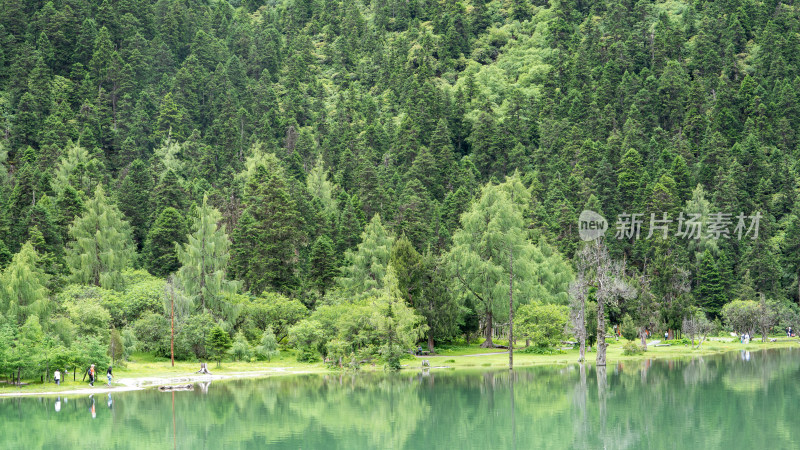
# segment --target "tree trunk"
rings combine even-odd
[[[508,345],[509,353],[509,369],[513,371],[513,348],[514,344],[513,327],[513,316],[514,312],[513,303],[513,280],[514,276],[513,269],[513,251],[509,250],[510,271],[509,278],[509,308],[510,306],[509,315],[509,341]]]
[[[433,353],[434,349],[434,340],[431,334],[429,332],[428,339],[428,348],[429,352]]]
[[[646,330],[643,326],[640,330],[640,334],[641,342],[642,346],[645,351],[647,350],[646,334]]]
[[[211,375],[207,368],[207,363],[201,363],[201,367],[199,371],[196,373],[199,373]]]
[[[17,381],[17,386],[20,386],[21,384],[21,368],[22,367],[18,366]]]
[[[171,366],[174,367],[174,292],[170,292],[171,306]]]
[[[598,297],[597,304],[597,353],[596,364],[598,367],[602,367],[606,365],[606,355],[605,332],[604,302],[604,301]]]
[[[480,348],[494,348],[495,346],[492,339],[493,323],[493,315],[491,311],[487,315],[487,319],[485,327],[485,341],[481,344]]]
[[[585,310],[585,300],[581,300],[581,305],[580,319],[579,330],[580,349],[579,358],[579,362],[585,362],[586,342],[586,337]]]

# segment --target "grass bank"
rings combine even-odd
[[[83,373],[77,374],[74,382],[72,373],[68,374],[60,387],[51,382],[43,383],[36,381],[20,387],[0,383],[0,396],[39,395],[80,395],[92,393],[120,392],[164,385],[228,379],[292,375],[310,373],[326,373],[338,371],[320,363],[298,363],[292,351],[286,351],[270,361],[246,362],[225,361],[219,368],[214,362],[208,363],[212,376],[197,374],[199,362],[176,362],[174,368],[168,359],[156,358],[146,354],[136,354],[123,366],[115,367],[111,389],[105,386],[105,374],[101,374],[94,387],[89,387],[88,382],[82,381]],[[624,339],[608,341],[607,360],[609,365],[624,361],[634,361],[650,359],[671,359],[688,358],[742,350],[754,351],[772,348],[798,348],[798,339],[775,336],[777,342],[762,343],[759,339],[743,346],[737,339],[724,338],[706,341],[699,350],[681,344],[659,347],[649,345],[647,352],[636,355],[623,355]],[[402,362],[404,371],[418,371],[422,366],[422,360],[428,360],[433,370],[500,368],[508,367],[508,352],[504,349],[486,349],[473,345],[444,347],[435,355],[405,358]],[[545,355],[524,353],[520,347],[514,354],[514,364],[516,368],[540,365],[559,365],[572,364],[578,361],[578,350],[570,349],[557,354]],[[360,370],[366,372],[383,371],[383,365],[364,364]],[[593,364],[596,353],[590,350],[586,355],[588,364]]]

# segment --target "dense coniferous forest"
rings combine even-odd
[[[169,356],[170,302],[176,305],[176,357],[214,359],[227,350],[237,359],[270,355],[276,343],[296,349],[299,359],[357,360],[375,354],[396,367],[399,353],[417,344],[500,337],[508,324],[509,273],[522,318],[564,314],[546,305],[568,305],[580,242],[577,217],[587,208],[609,219],[606,241],[612,258],[623,261],[639,295],[607,310],[610,322],[652,330],[680,330],[685,319],[701,311],[711,320],[722,318],[724,306],[739,300],[768,302],[785,310],[800,301],[800,168],[797,161],[800,118],[800,11],[782,1],[379,0],[335,1],[311,0],[1,0],[0,17],[0,371],[33,374],[45,367],[123,357],[134,349]],[[705,224],[729,219],[728,237],[677,238],[680,214]],[[642,213],[642,236],[614,239],[618,216]],[[647,238],[650,213],[673,219],[670,239]],[[737,214],[760,215],[758,236],[736,237]],[[522,325],[520,339],[536,337]]]

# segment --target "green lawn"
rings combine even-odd
[[[610,340],[607,355],[609,366],[618,362],[651,359],[673,359],[707,355],[744,349],[753,351],[758,349],[796,347],[800,341],[795,338],[789,339],[784,336],[773,336],[778,342],[761,343],[759,338],[746,345],[733,338],[716,338],[706,341],[700,349],[692,349],[687,345],[674,345],[667,347],[648,347],[648,351],[640,355],[623,355],[624,339]],[[401,361],[404,370],[420,370],[423,359],[428,359],[433,367],[446,367],[450,369],[479,369],[488,367],[503,368],[508,367],[508,355],[505,349],[481,349],[478,342],[470,345],[443,346],[437,350],[437,355],[417,357],[408,356]],[[289,349],[270,361],[244,362],[224,361],[219,368],[215,362],[209,362],[209,370],[215,375],[245,376],[251,372],[256,376],[287,375],[301,373],[322,373],[337,370],[329,368],[321,362],[313,363],[298,363],[293,352]],[[159,378],[163,380],[147,380],[149,384],[170,384],[169,379],[194,375],[199,368],[199,362],[176,361],[175,366],[171,366],[169,359],[154,357],[148,354],[134,354],[124,366],[114,367],[114,386],[121,386],[120,379]],[[65,376],[60,387],[49,381],[43,384],[37,380],[25,380],[30,384],[20,387],[0,383],[0,394],[10,393],[61,392],[89,388],[87,381],[82,381],[83,373],[79,372],[74,382],[72,373]],[[551,364],[559,365],[576,363],[578,359],[578,349],[572,349],[559,354],[551,355],[526,354],[521,352],[522,342],[513,355],[515,367]],[[361,370],[365,372],[384,371],[381,363],[363,365]],[[103,387],[105,383],[105,374],[101,373],[94,387]],[[596,353],[590,350],[586,355],[588,363],[593,364]],[[497,340],[496,344],[506,344]]]

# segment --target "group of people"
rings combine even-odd
[[[96,379],[96,372],[95,365],[91,364],[86,373],[88,376],[90,385],[93,386]],[[61,379],[61,370],[56,369],[53,374],[56,385],[60,385]],[[108,386],[111,386],[111,381],[113,377],[112,366],[109,365],[107,369],[107,374]]]
[[[95,365],[91,364],[87,371],[87,374],[89,378],[89,384],[94,387],[94,382],[96,379],[96,374]],[[108,386],[111,386],[111,381],[113,377],[112,372],[112,367],[110,364],[107,369],[107,374]]]
[[[750,341],[750,337],[749,333],[745,333],[745,334],[740,335],[740,343],[744,344],[748,344]]]

